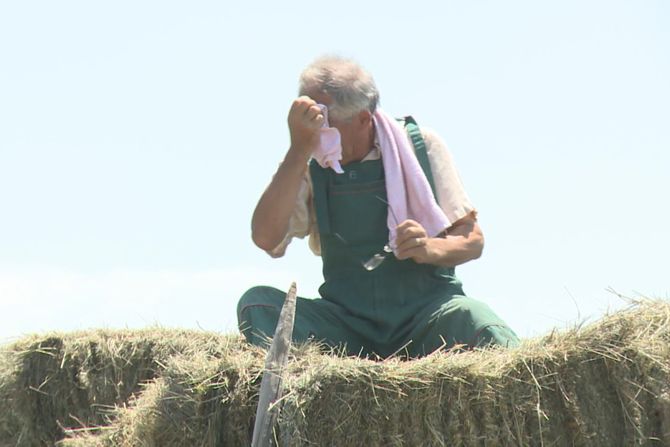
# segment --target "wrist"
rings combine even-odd
[[[296,168],[302,171],[306,169],[308,162],[311,157],[311,151],[309,152],[302,150],[297,149],[292,146],[287,152],[284,159],[282,165]]]
[[[291,139],[289,150],[309,156],[318,148],[320,143],[320,139],[318,138],[311,138]]]
[[[432,238],[427,238],[426,247],[429,263],[435,265],[442,265],[447,257],[448,255],[447,245],[445,239],[438,237]]]

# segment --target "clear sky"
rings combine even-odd
[[[139,327],[157,325],[234,332],[236,302],[245,289],[261,283],[285,289],[296,279],[300,295],[315,296],[321,279],[320,260],[309,252],[306,241],[294,241],[284,259],[273,260],[251,244],[249,216],[288,146],[286,113],[297,91],[297,78],[304,65],[325,52],[353,57],[374,74],[385,111],[398,116],[412,114],[420,124],[435,129],[447,141],[468,192],[478,209],[487,244],[482,258],[457,269],[469,295],[486,301],[524,338],[594,319],[625,304],[607,288],[628,296],[669,297],[670,205],[670,5],[665,1],[628,0],[364,2],[66,1],[1,2],[0,7],[0,341],[34,332],[105,327]]]

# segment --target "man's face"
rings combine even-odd
[[[337,128],[340,133],[343,153],[343,158],[346,159],[348,155],[353,153],[353,149],[356,144],[362,129],[358,120],[354,119],[340,120],[335,117],[332,117],[329,113],[329,127]],[[332,98],[326,93],[318,91],[310,91],[307,95],[315,101],[326,106],[330,106],[333,102]]]

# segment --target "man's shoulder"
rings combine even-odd
[[[427,146],[438,144],[444,145],[441,138],[438,133],[433,128],[424,126],[419,123],[412,115],[408,115],[397,119],[403,124],[403,125],[409,133],[411,130],[410,125],[416,126],[420,132],[421,136],[424,140]]]
[[[437,131],[430,127],[420,126],[420,132],[426,146],[426,149],[428,153],[435,151],[447,151],[447,147],[445,143]]]

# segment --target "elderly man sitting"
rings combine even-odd
[[[300,76],[300,96],[292,104],[288,116],[291,143],[278,170],[258,202],[252,221],[252,241],[274,257],[282,256],[293,238],[309,236],[309,247],[322,257],[324,281],[316,299],[297,298],[293,341],[313,340],[344,349],[352,355],[387,357],[399,352],[413,358],[456,345],[472,347],[494,344],[515,347],[519,338],[486,304],[466,296],[455,274],[455,266],[480,257],[484,245],[475,209],[466,194],[444,143],[435,133],[419,128],[410,116],[398,123],[378,108],[379,95],[372,76],[353,61],[326,56],[309,65]],[[260,344],[274,332],[285,294],[275,288],[260,286],[248,290],[238,302],[239,329],[251,343]]]

